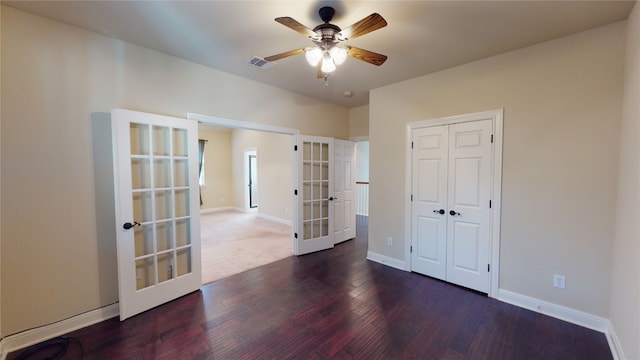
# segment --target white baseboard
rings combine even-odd
[[[289,220],[280,218],[273,216],[262,214],[260,214],[256,215],[260,218],[274,222],[286,225],[291,226],[291,221]]]
[[[100,322],[115,317],[119,316],[119,303],[115,303],[104,307],[86,312],[58,322],[21,332],[2,339],[0,346],[0,358],[4,360],[9,353],[68,333]]]
[[[225,211],[236,210],[238,210],[234,207],[220,207],[216,208],[211,208],[201,209],[200,212],[202,214],[220,212]]]
[[[498,289],[498,300],[537,312],[581,326],[608,334],[609,328],[609,321],[604,318],[577,310],[527,296],[502,289]]]
[[[367,259],[376,262],[398,269],[405,271],[409,271],[409,269],[404,261],[379,254],[374,252],[368,251],[367,254]]]
[[[614,360],[619,360],[628,359],[624,355],[622,348],[616,333],[612,324],[609,321],[609,324],[607,336],[607,340],[613,356]]]

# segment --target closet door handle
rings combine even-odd
[[[439,209],[441,210],[433,210],[434,213],[438,213],[442,215],[443,214],[445,214],[445,210],[443,209]]]
[[[448,213],[452,216],[460,215],[462,214],[453,210],[452,210]]]

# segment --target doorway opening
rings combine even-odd
[[[198,121],[202,130],[211,128],[226,129],[228,142],[228,181],[228,195],[216,194],[207,204],[207,196],[201,214],[203,284],[234,274],[232,267],[239,269],[235,274],[293,255],[294,237],[297,215],[297,202],[292,190],[297,184],[297,158],[292,150],[297,142],[298,130],[196,114],[189,114],[187,118]],[[207,250],[207,237],[224,241],[229,240],[234,242],[225,244],[216,244],[217,248]],[[214,174],[207,178],[209,189],[211,194],[220,188],[213,186]],[[258,250],[279,240],[278,249]],[[214,141],[209,141],[209,148],[213,150]],[[225,259],[218,259],[223,253],[227,254]],[[274,254],[280,254],[278,259]],[[242,265],[236,267],[235,263]]]
[[[257,154],[255,150],[245,151],[245,158],[247,162],[245,169],[246,169],[246,176],[248,185],[248,205],[250,209],[256,209],[258,206],[258,179],[257,158]]]

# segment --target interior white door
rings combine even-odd
[[[491,144],[492,120],[483,120],[449,125],[449,153],[448,200],[447,253],[447,281],[469,288],[488,293],[490,282],[489,262],[490,250],[490,225],[491,213],[490,208],[492,152]]]
[[[481,120],[448,125],[442,125],[415,129],[411,135],[414,144],[412,164],[412,191],[414,198],[412,204],[412,270],[430,276],[483,292],[488,293],[490,282],[489,262],[490,250],[490,223],[491,215],[490,204],[492,165],[492,120]]]
[[[124,319],[199,289],[201,285],[201,267],[199,213],[197,121],[117,109],[112,111],[115,184],[120,320]]]
[[[301,212],[298,227],[300,233],[296,233],[294,244],[294,254],[300,255],[326,249],[332,248],[334,244],[332,231],[333,227],[333,206],[329,205],[333,193],[334,177],[333,170],[334,146],[334,139],[325,137],[299,136],[298,141],[298,161],[300,192],[298,199],[298,208]]]
[[[411,253],[412,259],[411,265],[413,271],[428,275],[442,280],[446,279],[447,222],[448,218],[447,210],[448,144],[448,127],[444,125],[432,127],[419,128],[413,131],[413,153],[412,166],[413,170],[412,179],[413,188],[412,215],[412,240],[413,248]]]
[[[334,226],[333,235],[335,244],[354,238],[356,236],[355,193],[355,142],[336,139],[334,142],[334,173],[335,179],[334,183],[333,202]]]

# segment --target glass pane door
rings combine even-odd
[[[300,254],[316,251],[332,247],[333,243],[331,234],[333,209],[329,204],[333,195],[333,139],[329,138],[311,137],[303,136],[300,146],[301,150],[300,173],[301,178],[300,183],[302,187],[302,199],[301,233],[298,237],[298,249]]]
[[[118,266],[121,320],[195,290],[201,286],[198,176],[197,123],[193,121],[118,109],[113,111],[115,159],[117,211],[118,230]]]

